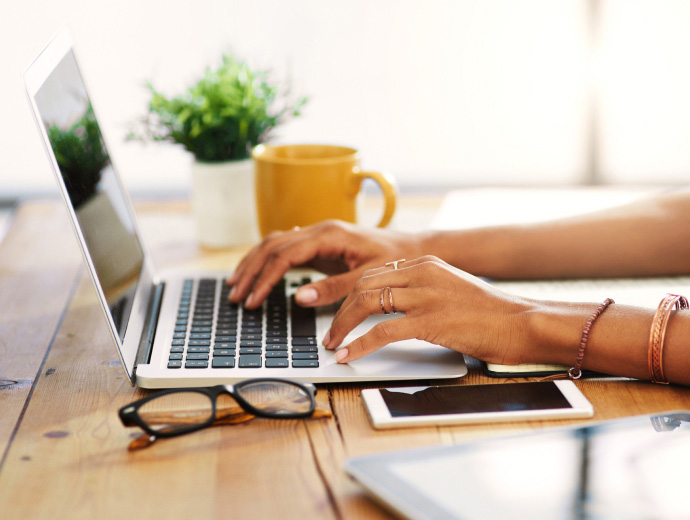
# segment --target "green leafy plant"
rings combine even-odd
[[[85,113],[77,122],[67,129],[63,129],[54,124],[48,127],[48,135],[69,194],[73,204],[77,207],[85,202],[96,193],[97,186],[100,181],[102,170],[109,164],[110,160],[103,143],[101,133],[90,102]]]
[[[129,136],[181,144],[201,162],[215,162],[248,158],[254,146],[264,141],[270,131],[289,116],[299,116],[301,107],[307,102],[305,97],[292,102],[278,99],[278,88],[269,82],[266,72],[255,72],[244,62],[237,60],[233,55],[225,54],[220,66],[214,70],[207,68],[202,78],[185,92],[173,98],[168,98],[148,82],[147,86],[151,93],[148,116],[144,119],[144,131]]]

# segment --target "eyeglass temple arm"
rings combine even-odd
[[[237,407],[235,407],[231,410],[240,410],[240,413],[227,411],[216,417],[211,426],[240,424],[252,420],[255,416],[245,412]],[[132,440],[128,447],[128,451],[134,451],[148,447],[156,441],[157,437],[143,432],[142,434]],[[316,408],[310,418],[317,419],[328,418],[332,417],[332,413],[326,409]],[[166,427],[158,431],[167,432],[173,431],[177,427]]]
[[[239,424],[250,421],[255,418],[255,416],[240,410],[240,413],[230,414],[224,414],[220,419],[216,418],[210,426]],[[128,447],[129,452],[145,448],[153,444],[157,439],[157,437],[144,432],[131,441]],[[179,421],[175,426],[168,426],[157,430],[162,433],[168,433],[174,431],[181,425]]]

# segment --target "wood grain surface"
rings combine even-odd
[[[147,392],[130,386],[109,339],[102,316],[63,208],[55,201],[29,201],[20,206],[0,247],[0,439],[0,518],[103,519],[117,518],[216,519],[234,518],[285,519],[333,519],[389,518],[389,513],[370,500],[342,469],[345,458],[388,450],[456,443],[475,438],[578,423],[574,420],[532,421],[487,425],[428,427],[378,431],[371,427],[360,397],[361,390],[377,384],[319,384],[318,405],[333,412],[333,418],[317,420],[276,420],[256,419],[239,425],[210,428],[187,436],[157,441],[152,447],[133,453],[126,449],[136,430],[122,427],[116,410]],[[232,268],[246,250],[206,250],[197,245],[187,202],[152,201],[138,204],[142,232],[159,267]],[[665,386],[630,380],[581,380],[576,383],[596,408],[592,421],[676,409],[690,409],[690,389],[671,385]],[[406,211],[419,226],[436,206],[427,198],[407,197],[401,205],[402,221]],[[469,360],[469,376],[441,384],[513,383],[525,379],[495,380],[484,376],[477,361]]]

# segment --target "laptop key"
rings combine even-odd
[[[208,361],[206,360],[193,360],[195,359],[190,360],[188,359],[185,363],[185,368],[207,368],[208,366]]]
[[[289,368],[288,358],[266,358],[266,368]]]
[[[213,323],[212,320],[202,320],[194,319],[192,322],[192,327],[200,327],[204,326],[211,327]]]
[[[266,347],[266,351],[287,351],[288,347],[287,348],[287,344],[267,344]]]
[[[305,345],[303,346],[293,346],[292,348],[292,352],[294,353],[311,352],[318,352],[318,347],[315,345]]]
[[[169,360],[167,367],[170,368],[181,368],[182,364],[182,361],[180,360]]]
[[[170,350],[171,353],[180,353],[184,352],[184,346],[172,346]]]
[[[261,355],[255,354],[241,355],[239,358],[239,368],[260,368],[262,365],[262,360]]]
[[[314,360],[318,359],[318,353],[316,352],[294,352],[292,356],[293,361],[294,360]]]
[[[249,354],[261,354],[263,348],[259,347],[241,347],[239,351],[240,355]]]
[[[208,360],[209,358],[209,353],[207,352],[189,352],[186,357],[186,361],[193,360]]]
[[[183,358],[183,354],[181,353],[171,353],[169,357],[169,360],[182,360]]]
[[[312,336],[313,337],[293,337],[292,340],[292,345],[294,346],[301,345],[299,346],[306,345],[316,345],[317,343],[316,337]]]
[[[291,305],[292,311],[291,315],[292,337],[299,337],[316,336],[315,310],[312,308],[307,308],[297,305],[292,295]]]
[[[298,368],[315,368],[319,366],[319,364],[318,360],[293,360],[292,365],[293,367]]]
[[[212,368],[235,368],[235,358],[227,356],[214,356],[212,363]]]
[[[214,353],[213,351],[214,356],[230,356],[234,357],[236,353],[235,349],[214,349]]]
[[[212,326],[208,325],[201,326],[197,325],[193,325],[190,331],[191,334],[195,334],[199,333],[210,334],[212,333]],[[186,330],[186,327],[182,329],[182,330]]]
[[[288,356],[287,350],[282,350],[284,351],[267,351],[265,355],[266,358],[287,358]],[[293,357],[294,359],[294,354]]]

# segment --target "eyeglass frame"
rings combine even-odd
[[[169,438],[179,436],[211,426],[216,419],[217,405],[217,400],[220,395],[230,395],[244,411],[258,417],[288,419],[306,418],[312,416],[316,408],[315,396],[318,390],[313,384],[306,382],[276,378],[255,378],[244,380],[235,384],[219,385],[208,387],[179,388],[162,390],[133,402],[121,408],[118,413],[120,419],[125,427],[138,426],[148,434],[157,438]],[[212,405],[212,412],[207,420],[200,423],[182,427],[177,430],[169,432],[150,428],[137,412],[143,405],[167,395],[190,392],[199,393],[210,398]],[[270,413],[254,407],[238,394],[237,389],[245,385],[258,383],[280,383],[294,386],[304,391],[310,402],[309,412]]]

